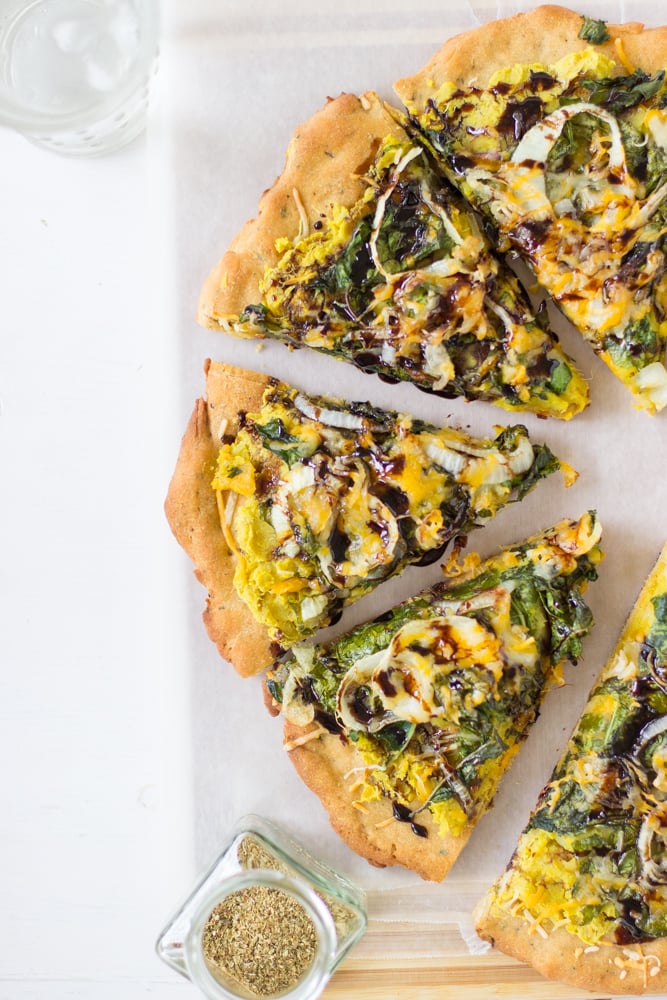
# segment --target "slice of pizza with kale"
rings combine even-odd
[[[504,951],[534,965],[544,975],[580,986],[597,993],[664,993],[667,989],[667,545],[647,580],[613,654],[599,676],[562,757],[543,791],[508,867],[478,909],[478,931]]]
[[[405,380],[439,396],[491,401],[507,409],[569,419],[588,405],[588,386],[547,327],[546,312],[536,314],[513,272],[493,253],[476,217],[451,185],[434,169],[424,145],[410,138],[395,113],[370,92],[359,99],[347,93],[333,100],[297,130],[290,145],[284,171],[261,200],[258,216],[244,226],[208,279],[200,296],[199,319],[204,326],[243,337],[273,337],[296,348],[306,346],[349,362],[388,381]]]
[[[457,428],[431,425],[409,415],[305,392],[278,380],[222,364],[206,364],[206,401],[198,400],[184,437],[165,507],[174,534],[195,562],[197,574],[209,591],[205,621],[221,653],[243,674],[257,673],[272,663],[281,647],[286,648],[339,618],[343,608],[410,566],[435,562],[449,545],[485,523],[509,502],[518,501],[544,477],[561,468],[567,484],[575,474],[544,445],[532,443],[523,424],[498,428],[493,438],[477,438]]]
[[[401,864],[428,879],[441,880],[451,868],[480,816],[488,809],[501,779],[538,714],[546,690],[559,676],[559,664],[580,657],[583,638],[592,626],[592,615],[581,594],[597,575],[601,527],[591,511],[577,520],[560,522],[552,528],[485,561],[471,555],[440,584],[327,644],[295,646],[289,657],[269,674],[268,690],[285,719],[285,744],[300,776],[321,799],[336,830],[351,848],[378,866]]]
[[[441,168],[494,230],[497,248],[514,252],[528,264],[543,287],[596,352],[633,395],[636,406],[653,414],[667,405],[667,81],[667,28],[643,30],[641,25],[605,25],[560,7],[550,6],[485,25],[448,42],[420,73],[395,85],[421,135],[437,155]]]

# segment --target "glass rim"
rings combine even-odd
[[[142,12],[142,31],[150,41],[150,46],[138,61],[138,66],[133,69],[128,80],[99,101],[82,110],[63,112],[42,111],[35,109],[17,97],[5,80],[0,79],[0,124],[13,128],[22,133],[42,132],[51,135],[73,130],[84,130],[120,110],[125,101],[134,94],[145,79],[147,85],[155,72],[159,55],[160,33],[160,0],[135,0],[135,4]],[[49,0],[33,0],[32,6]]]
[[[184,958],[191,980],[211,1000],[241,1000],[252,995],[251,991],[240,992],[230,990],[212,975],[204,957],[201,941],[203,930],[214,908],[235,892],[258,886],[278,889],[285,892],[299,903],[313,922],[317,939],[317,947],[310,966],[294,986],[278,993],[267,995],[266,1000],[309,1000],[319,995],[328,980],[336,951],[337,936],[333,917],[323,900],[302,878],[267,869],[254,868],[225,879],[213,886],[201,900],[193,916],[183,946]]]

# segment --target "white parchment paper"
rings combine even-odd
[[[480,823],[446,883],[434,887],[401,870],[375,870],[348,850],[333,833],[321,803],[301,784],[281,746],[281,724],[265,713],[258,679],[242,681],[219,657],[200,622],[205,596],[183,555],[181,577],[175,581],[185,608],[189,700],[182,709],[189,722],[196,863],[201,869],[212,859],[238,817],[253,810],[279,823],[307,847],[367,888],[374,920],[412,919],[426,923],[462,922],[463,936],[440,936],[437,949],[451,953],[468,951],[471,907],[508,860],[515,841],[587,697],[593,679],[611,651],[627,614],[667,535],[667,413],[653,418],[634,410],[628,394],[561,317],[552,311],[552,320],[565,347],[590,380],[592,403],[586,412],[568,424],[521,415],[535,440],[542,440],[581,473],[578,482],[567,491],[555,475],[468,540],[483,556],[563,518],[595,507],[603,523],[606,557],[587,595],[597,622],[579,666],[566,668],[566,686],[550,693],[540,718],[502,786],[493,809]],[[291,132],[333,95],[374,89],[392,101],[392,81],[416,71],[449,36],[492,18],[531,8],[531,3],[427,0],[411,5],[402,0],[328,0],[314,4],[304,0],[176,3],[166,3],[166,36],[162,54],[162,128],[154,149],[169,186],[169,265],[163,281],[173,307],[165,337],[175,338],[181,359],[169,405],[180,414],[183,430],[197,396],[203,394],[202,364],[207,356],[282,377],[310,391],[324,391],[407,411],[438,423],[450,420],[483,435],[513,418],[489,404],[433,399],[408,385],[390,386],[349,366],[306,350],[292,353],[280,344],[243,342],[198,328],[193,317],[201,284],[240,226],[256,212],[258,198],[280,171]],[[347,610],[338,631],[382,611],[433,582],[441,573],[436,566],[411,570]],[[580,11],[612,21],[639,20],[658,25],[664,19],[658,3],[590,2],[579,3]],[[432,942],[411,947],[433,950]]]

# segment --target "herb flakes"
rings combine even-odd
[[[602,44],[610,38],[607,28],[607,21],[595,19],[588,16],[584,16],[582,26],[578,34],[578,37],[595,45]]]
[[[281,889],[258,885],[249,887],[232,893],[213,909],[202,933],[202,950],[209,970],[214,977],[229,977],[255,995],[262,997],[281,993],[294,986],[311,966],[317,950],[317,935],[313,922],[299,902]]]

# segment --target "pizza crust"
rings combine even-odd
[[[353,207],[368,188],[362,178],[371,164],[380,142],[391,134],[400,139],[406,134],[376,94],[370,92],[359,98],[347,92],[332,100],[295,131],[288,148],[283,172],[261,198],[257,217],[246,223],[208,277],[200,295],[197,318],[200,324],[211,329],[226,328],[227,322],[234,319],[249,305],[261,301],[260,285],[266,268],[276,266],[280,257],[274,245],[279,238],[295,239],[302,230],[304,216],[309,227],[334,205]]]
[[[324,730],[316,723],[301,728],[286,720],[284,726],[284,741],[291,761],[301,779],[319,798],[328,813],[332,828],[351,849],[377,867],[402,866],[414,871],[425,880],[440,881],[445,878],[470,836],[473,828],[456,836],[442,836],[427,809],[415,816],[415,821],[428,830],[428,837],[421,837],[411,831],[410,823],[398,821],[393,817],[391,803],[385,798],[355,806],[356,796],[354,785],[366,764],[352,743]],[[308,739],[310,734],[319,731],[320,735]]]
[[[486,897],[476,907],[474,917],[477,933],[507,955],[529,964],[548,979],[556,980],[600,994],[604,993],[623,994],[663,993],[667,986],[667,940],[661,939],[640,944],[630,943],[626,945],[604,944],[589,946],[563,928],[556,928],[544,936],[523,919],[509,913]]]
[[[209,635],[221,654],[243,677],[259,673],[272,662],[277,651],[265,627],[255,619],[232,585],[237,559],[225,541],[221,528],[215,493],[210,485],[221,440],[218,432],[223,425],[227,434],[237,433],[239,413],[258,409],[270,380],[264,375],[207,360],[205,367],[207,398],[197,401],[183,438],[174,474],[170,483],[165,504],[167,520],[177,540],[193,561],[197,578],[208,591],[204,620]],[[236,509],[244,502],[240,499]]]
[[[422,110],[427,102],[444,82],[450,81],[460,86],[486,87],[491,76],[497,71],[515,64],[542,63],[548,65],[571,53],[591,47],[591,43],[577,37],[582,26],[582,15],[562,6],[544,5],[529,12],[490,22],[449,39],[424,67],[416,75],[399,80],[394,87],[396,93],[410,110]],[[629,65],[653,73],[667,66],[667,26],[647,29],[639,21],[621,25],[607,24],[609,41],[593,47],[615,62],[619,74],[627,74]]]

